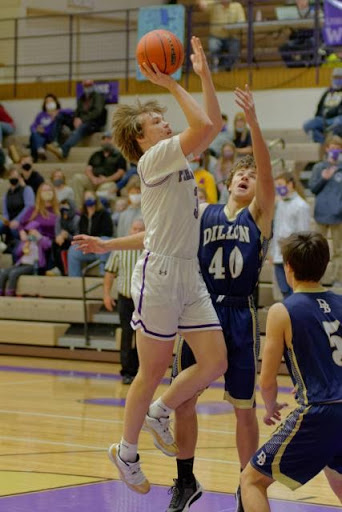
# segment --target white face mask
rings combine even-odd
[[[51,101],[52,102],[47,102],[46,105],[46,110],[51,111],[56,110],[57,108],[57,104],[55,102]]]
[[[129,199],[132,205],[137,205],[141,203],[141,194],[129,194]]]

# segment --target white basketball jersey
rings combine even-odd
[[[146,231],[144,246],[147,250],[159,254],[187,259],[197,258],[197,254],[199,243],[199,217],[196,181],[181,148],[178,135],[169,139],[161,141],[146,152],[140,159],[138,163],[138,173],[141,179],[142,201],[141,205]]]

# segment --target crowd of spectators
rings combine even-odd
[[[62,167],[57,164],[48,179],[35,170],[36,162],[46,159],[48,149],[61,158],[66,157],[71,147],[86,135],[103,127],[106,116],[102,112],[104,101],[93,88],[93,81],[83,82],[84,92],[78,100],[76,112],[62,108],[55,94],[47,94],[43,101],[42,109],[33,120],[28,148],[20,153],[16,163],[7,168],[8,188],[2,199],[2,214],[0,218],[0,249],[12,254],[13,264],[12,268],[0,270],[0,295],[14,295],[18,276],[28,274],[81,276],[84,265],[100,259],[99,272],[103,275],[108,255],[83,254],[71,245],[72,236],[79,233],[98,236],[103,238],[124,236],[129,233],[136,219],[141,219],[141,199],[140,182],[135,165],[127,161],[113,144],[111,133],[103,130],[101,138],[101,147],[92,153],[82,172],[75,172],[68,181]],[[342,140],[338,135],[342,135],[342,67],[333,70],[331,87],[322,95],[314,118],[304,124],[304,130],[313,135],[313,140],[323,144],[322,160],[314,166],[309,186],[315,198],[314,218],[317,230],[325,234],[330,230],[333,242],[332,256],[336,283],[342,283]],[[222,112],[222,129],[207,151],[194,157],[190,164],[198,185],[198,200],[202,202],[226,204],[230,192],[225,182],[238,158],[252,153],[251,135],[243,112],[236,112],[230,127],[228,115]],[[286,171],[276,176],[275,183],[278,198],[274,221],[274,236],[269,258],[274,265],[275,277],[282,295],[286,297],[292,291],[286,286],[278,242],[289,233],[310,227],[311,218],[309,204],[300,196],[295,177]],[[3,137],[12,133],[16,125],[0,104],[0,124]]]

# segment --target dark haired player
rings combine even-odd
[[[286,277],[294,293],[282,303],[274,304],[269,310],[260,380],[260,387],[266,410],[264,421],[267,425],[274,425],[280,418],[280,412],[284,404],[277,403],[277,375],[283,353],[296,390],[297,408],[289,414],[269,440],[254,455],[242,474],[241,485],[244,508],[246,512],[270,512],[266,489],[276,480],[293,490],[303,485],[323,470],[332,489],[342,503],[342,297],[321,287],[320,282],[330,259],[328,242],[321,234],[310,232],[301,232],[292,235],[283,241],[282,251]]]

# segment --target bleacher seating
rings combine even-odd
[[[40,348],[49,347],[55,351],[57,357],[68,357],[65,348],[73,349],[71,356],[75,357],[75,350],[94,354],[101,350],[113,354],[119,349],[120,337],[118,314],[111,315],[102,310],[102,278],[96,277],[86,277],[86,287],[97,284],[101,285],[88,294],[86,305],[87,317],[91,329],[95,327],[101,331],[101,323],[112,322],[113,335],[105,337],[102,332],[97,337],[92,330],[89,345],[85,343],[82,327],[85,313],[81,278],[33,276],[21,276],[18,283],[17,297],[0,297],[0,351],[9,352],[13,346],[13,353],[24,353],[28,346]],[[271,152],[272,159],[282,159],[287,169],[298,171],[299,177],[306,164],[317,160],[319,156],[319,145],[313,144],[301,130],[267,130],[263,132],[268,141],[281,138],[285,140],[285,148],[280,144],[273,147]],[[47,161],[35,164],[35,168],[48,180],[53,169],[60,168],[64,172],[68,181],[77,172],[83,172],[90,154],[99,146],[101,134],[94,134],[80,145],[72,149],[70,156],[66,161],[59,161],[52,155]],[[265,333],[267,310],[278,296],[272,280],[273,267],[267,261],[261,273],[259,288],[259,306],[258,313],[261,335]],[[11,265],[10,256],[0,253],[0,267]],[[332,269],[330,264],[323,282],[330,287],[332,283]],[[6,180],[0,180],[0,196],[7,190],[8,185]],[[17,137],[16,143],[25,146],[29,137]],[[308,200],[313,207],[313,198],[308,196]],[[91,354],[87,358],[93,359]]]

